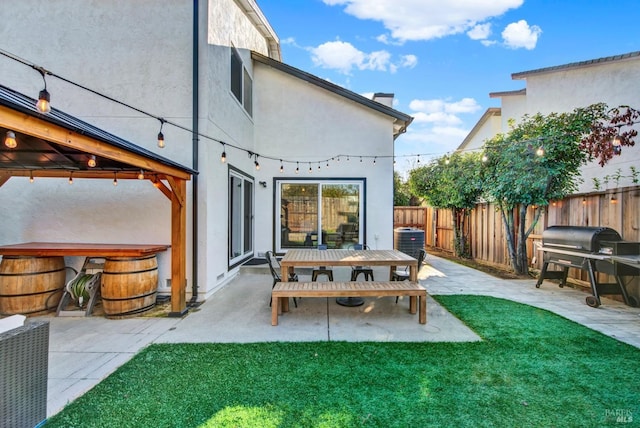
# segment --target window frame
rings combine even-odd
[[[274,178],[274,218],[273,243],[275,254],[285,254],[289,249],[298,248],[293,246],[283,247],[281,210],[282,188],[282,184],[302,184],[306,183],[318,186],[317,194],[318,198],[317,220],[316,229],[322,231],[322,194],[323,185],[333,185],[340,184],[357,185],[359,190],[358,213],[358,242],[365,244],[366,234],[366,178],[317,178],[313,179],[309,178]],[[319,236],[318,239],[323,239]]]
[[[244,111],[251,117],[253,113],[253,79],[248,69],[245,65],[239,52],[235,47],[230,47],[230,91],[233,95],[233,98],[242,106]]]

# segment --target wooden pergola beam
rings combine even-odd
[[[61,145],[130,165],[136,168],[176,177],[185,180],[190,180],[190,174],[186,172],[138,154],[127,151],[108,143],[97,140],[88,136],[76,133],[65,128],[39,119],[30,115],[16,111],[10,108],[0,105],[0,126],[9,129],[49,141]]]

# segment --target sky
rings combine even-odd
[[[489,107],[500,107],[500,98],[490,98],[490,93],[523,89],[526,81],[511,79],[514,73],[626,53],[640,50],[640,0],[446,0],[257,0],[258,5],[280,39],[283,62],[367,97],[377,92],[394,93],[394,108],[415,118],[407,132],[399,137],[395,142],[396,168],[403,176],[418,162],[445,155],[455,150]]]

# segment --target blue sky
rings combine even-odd
[[[395,93],[395,109],[416,117],[408,132],[396,140],[397,170],[403,173],[414,165],[419,153],[423,162],[429,155],[440,156],[452,151],[458,146],[488,107],[499,107],[500,100],[490,98],[489,93],[525,88],[525,82],[511,79],[513,73],[625,53],[640,50],[640,2],[635,0],[450,0],[256,0],[280,39],[284,62],[368,97],[375,92]]]

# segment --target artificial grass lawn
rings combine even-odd
[[[148,346],[109,377],[47,421],[46,427],[346,427],[360,426],[385,427],[471,426],[526,427],[532,426],[583,427],[620,426],[621,417],[632,426],[640,421],[640,350],[543,310],[500,299],[480,296],[433,296],[445,307],[483,337],[482,343],[358,343],[334,342],[237,344],[161,344]]]

